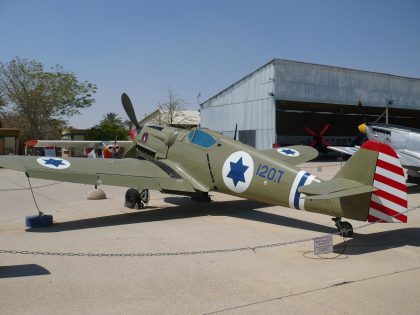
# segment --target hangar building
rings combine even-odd
[[[375,121],[388,108],[389,123],[402,125],[416,128],[420,128],[420,79],[314,64],[278,59],[274,59],[204,102],[200,104],[201,127],[210,128],[232,137],[237,123],[239,140],[260,149],[265,149],[280,145],[304,144],[309,145],[320,141],[320,135],[332,145],[349,145],[358,133],[357,126],[363,122],[361,112],[357,104],[361,100],[368,121]]]

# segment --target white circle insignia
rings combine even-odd
[[[300,152],[296,150],[291,148],[284,147],[282,148],[277,149],[277,152],[283,155],[296,157],[299,156],[300,156]]]
[[[68,161],[64,159],[55,157],[41,157],[36,160],[39,164],[45,167],[53,169],[66,169],[66,168],[70,167],[71,163]]]
[[[231,154],[225,161],[222,170],[222,174],[223,180],[226,186],[232,191],[237,193],[241,193],[245,191],[249,186],[251,182],[253,176],[254,168],[254,164],[251,155],[246,152],[242,151],[238,151]]]

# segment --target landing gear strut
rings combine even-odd
[[[353,234],[353,229],[352,225],[348,222],[345,221],[343,222],[340,217],[338,217],[331,219],[334,221],[340,235],[344,237],[351,237]]]
[[[149,190],[147,189],[140,190],[140,191],[134,188],[131,188],[126,191],[125,198],[125,207],[132,209],[144,209],[145,205],[149,202],[150,195],[149,194]]]

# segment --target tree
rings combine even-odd
[[[88,130],[86,136],[86,140],[116,140],[114,139],[121,140],[127,140],[128,133],[125,124],[121,118],[115,113],[110,112],[103,116],[103,118],[98,125],[96,125]]]
[[[124,119],[124,124],[126,128],[130,131],[133,129],[134,125],[132,121],[128,119],[126,119],[125,121]]]
[[[119,126],[123,126],[125,124],[121,118],[120,117],[119,118],[117,113],[110,112],[103,116],[101,123],[102,124],[114,124]]]
[[[52,67],[50,71],[45,71],[43,64],[35,60],[28,60],[17,57],[7,63],[0,62],[0,104],[8,105],[8,112],[18,117],[20,122],[17,127],[23,132],[24,138],[30,138],[41,139],[48,136],[49,128],[56,125],[59,129],[65,123],[67,118],[80,113],[80,110],[91,106],[94,102],[92,95],[97,89],[96,85],[86,81],[80,82],[73,73],[64,71],[62,67],[58,65]]]
[[[182,116],[182,110],[184,110],[185,100],[180,98],[174,94],[171,88],[169,86],[168,93],[168,102],[164,103],[158,103],[159,114],[155,122],[161,125],[172,125],[176,122],[176,118]]]
[[[6,104],[5,103],[4,97],[1,96],[1,93],[0,96],[0,128],[4,127],[3,126],[3,122],[5,113],[3,109],[4,108]]]

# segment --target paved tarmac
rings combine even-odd
[[[335,253],[320,257],[312,255],[313,241],[251,250],[183,255],[132,257],[48,256],[44,255],[0,254],[0,314],[275,314],[355,314],[420,314],[420,208],[409,212],[409,224],[375,224],[356,231],[354,239],[345,240],[334,235]],[[329,217],[276,206],[269,206],[212,192],[212,203],[193,202],[188,198],[152,192],[149,206],[141,211],[123,208],[124,188],[104,186],[108,199],[99,201],[85,200],[90,186],[31,179],[36,198],[42,211],[54,215],[55,225],[48,228],[25,230],[25,216],[37,214],[31,194],[24,174],[0,168],[0,249],[15,250],[79,253],[171,253],[242,248],[312,238],[336,231]],[[305,169],[324,179],[330,178],[340,167],[339,163],[313,163],[303,164]],[[420,205],[420,189],[414,186],[409,188],[409,207]],[[366,223],[350,221],[356,227]]]

